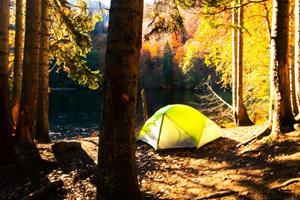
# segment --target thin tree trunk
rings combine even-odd
[[[238,33],[237,42],[237,92],[237,125],[240,126],[247,126],[255,124],[250,120],[250,119],[247,113],[246,109],[244,105],[243,94],[243,30],[244,8],[242,5],[242,0],[238,0],[238,6],[239,4],[238,13],[238,28],[237,35]]]
[[[36,116],[37,96],[38,78],[39,56],[40,32],[41,0],[27,0],[26,3],[25,35],[24,57],[23,64],[23,73],[22,92],[20,114],[19,118],[19,122],[17,130],[17,136],[19,141],[30,143],[34,143],[34,137],[36,129]]]
[[[290,86],[291,94],[292,110],[295,117],[299,112],[297,102],[296,94],[295,79],[295,70],[294,63],[290,63],[290,67],[289,71],[290,75]],[[293,55],[292,59],[294,57]]]
[[[20,107],[21,96],[22,84],[22,59],[23,59],[22,55],[23,45],[22,46],[23,38],[23,0],[16,0],[16,14],[15,35],[15,39],[14,60],[14,71],[13,82],[12,103],[11,112],[13,127],[13,133],[14,135],[18,124]]]
[[[9,53],[9,0],[0,0],[0,58],[0,163],[8,161],[11,157],[13,151],[11,146],[9,143],[10,132],[9,113],[9,95],[10,97],[9,90],[8,75]]]
[[[289,71],[290,67],[289,62],[289,50],[288,46],[289,30],[289,1],[283,0],[279,1],[282,5],[283,12],[278,15],[280,21],[279,21],[281,25],[279,25],[280,30],[285,30],[282,34],[278,39],[279,41],[283,43],[281,47],[280,48],[281,50],[284,49],[282,52],[283,55],[282,62],[279,73],[280,77],[280,91],[282,94],[282,100],[281,98],[282,104],[280,110],[282,121],[282,125],[286,127],[293,127],[294,119],[293,113],[292,110],[291,97],[290,99],[291,94],[290,85],[290,75]],[[282,39],[284,36],[285,40]]]
[[[38,94],[37,117],[37,125],[36,138],[40,142],[50,142],[49,133],[48,110],[49,101],[48,97],[49,77],[49,21],[49,0],[41,0],[41,37],[40,45],[39,76],[39,84],[38,88],[39,90]]]
[[[147,104],[145,91],[144,87],[141,91],[142,106],[143,108],[143,116],[145,122],[148,118],[148,113]]]
[[[292,113],[290,101],[289,76],[288,53],[289,16],[289,1],[281,0],[273,0],[273,9],[271,47],[271,65],[270,63],[271,78],[274,90],[273,93],[273,98],[274,106],[272,116],[272,130],[271,135],[273,139],[276,139],[279,133],[286,131],[286,128],[291,128],[294,122],[294,119]]]
[[[237,121],[237,27],[236,29],[237,21],[237,9],[235,8],[236,6],[236,0],[233,0],[232,3],[232,44],[232,98],[233,116],[236,123]]]
[[[267,127],[270,129],[271,129],[272,125],[272,115],[274,106],[273,97],[273,93],[274,89],[273,88],[274,84],[272,82],[272,78],[270,78],[270,92],[269,109],[269,114]],[[266,2],[263,4],[265,12],[265,17],[267,28],[267,33],[270,45],[271,43],[271,36],[272,32],[271,23],[273,22],[270,22],[269,18],[270,10],[272,9],[268,9],[267,3]],[[270,77],[272,77],[272,71],[270,71]]]
[[[295,40],[294,60],[295,76],[295,90],[297,103],[298,111],[300,108],[300,0],[295,0]],[[299,118],[298,116],[297,118]]]
[[[264,17],[266,21],[267,29],[268,30],[267,33],[269,41],[270,43],[271,35],[271,23],[269,19],[270,8],[269,10],[266,2],[263,3],[263,4],[265,12],[265,17]]]
[[[111,0],[110,16],[107,47],[105,72],[106,72],[103,119],[103,132],[99,138],[99,178],[97,195],[97,199],[141,199],[141,195],[138,187],[135,157],[135,141],[136,119],[137,87],[138,83],[139,59],[142,35],[143,0]]]

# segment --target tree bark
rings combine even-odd
[[[13,84],[12,101],[11,112],[13,127],[13,134],[15,134],[19,118],[20,104],[21,99],[22,81],[22,59],[23,59],[22,55],[23,45],[22,46],[23,38],[23,0],[16,0],[16,13],[15,34],[15,39],[14,60],[14,69]]]
[[[295,0],[295,40],[294,60],[295,76],[295,90],[297,103],[298,111],[300,108],[300,0]]]
[[[141,199],[141,195],[138,187],[135,158],[135,140],[136,118],[137,87],[138,83],[139,59],[142,35],[143,0],[111,0],[110,15],[107,48],[105,73],[106,75],[105,86],[103,120],[103,132],[99,138],[99,178],[97,195],[97,199]]]
[[[289,74],[290,72],[290,83],[291,99],[293,115],[296,116],[299,112],[297,102],[296,94],[295,77],[295,70],[294,63],[290,63]],[[294,57],[293,55],[292,59]]]
[[[232,44],[232,101],[233,113],[233,117],[235,121],[236,124],[237,122],[237,25],[237,9],[235,8],[236,6],[236,0],[233,0],[232,3]]]
[[[37,116],[37,124],[36,139],[40,142],[46,142],[46,143],[50,141],[49,134],[48,110],[49,104],[48,94],[49,80],[49,24],[49,0],[41,0],[41,33],[39,61],[39,78],[38,93]]]
[[[37,97],[38,77],[39,57],[40,35],[40,28],[41,6],[41,0],[27,0],[26,3],[25,35],[24,57],[23,64],[23,78],[22,87],[21,106],[20,111],[19,122],[17,130],[17,134],[18,140],[23,142],[30,143],[34,143],[34,137],[36,129],[36,115]]]
[[[8,73],[9,55],[9,0],[1,0],[0,3],[0,61],[0,163],[8,161],[11,157],[13,151],[11,146],[9,142],[10,133],[9,110],[9,88],[8,77],[9,77]]]
[[[291,107],[290,96],[289,74],[288,53],[288,46],[289,24],[289,1],[283,0],[273,0],[272,30],[271,41],[271,61],[270,65],[271,77],[271,87],[273,87],[273,100],[274,104],[272,116],[272,130],[271,135],[274,139],[277,138],[278,134],[285,131],[288,129],[293,127],[294,120]]]
[[[237,66],[237,103],[237,121],[237,125],[240,126],[247,126],[255,124],[250,120],[250,119],[244,105],[243,94],[243,29],[244,11],[244,7],[240,5],[242,5],[242,0],[238,0],[238,6],[239,4],[238,13],[238,17],[237,46],[237,62],[236,60]]]

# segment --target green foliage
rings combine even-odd
[[[93,68],[89,68],[87,61],[88,60],[87,56],[90,52],[92,47],[91,44],[91,33],[94,28],[95,24],[100,17],[96,15],[92,15],[88,10],[86,1],[80,0],[75,1],[74,5],[69,4],[66,0],[52,0],[51,15],[51,20],[56,23],[51,23],[50,44],[50,53],[53,60],[56,60],[58,66],[66,72],[67,72],[69,77],[80,85],[88,87],[91,89],[96,89],[102,84],[103,79],[98,66],[93,65]]]

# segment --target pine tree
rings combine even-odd
[[[103,111],[103,132],[99,138],[99,178],[97,195],[97,199],[141,199],[141,195],[138,187],[135,157],[135,146],[136,114],[137,93],[139,65],[139,58],[141,46],[142,32],[143,4],[143,0],[111,0],[110,15],[107,45],[105,76],[106,74]]]
[[[271,135],[273,139],[277,138],[278,134],[287,131],[286,129],[291,129],[293,125],[294,120],[291,107],[290,94],[289,72],[288,55],[289,16],[289,1],[281,0],[273,0],[272,30],[271,37],[271,57],[270,61],[271,81],[271,87],[273,92],[272,101],[273,108],[270,116],[272,120],[272,130]]]
[[[12,112],[12,116],[13,128],[14,132],[18,125],[19,118],[20,104],[21,99],[22,81],[22,63],[23,55],[22,57],[23,49],[23,44],[22,46],[23,40],[23,0],[16,0],[16,14],[15,35],[15,39],[14,60],[14,70],[13,85],[12,102],[12,106],[11,108]]]
[[[10,133],[11,127],[10,129],[9,116],[9,95],[10,97],[9,90],[8,75],[9,53],[9,0],[1,0],[0,3],[0,61],[0,163],[6,162],[12,158],[13,151],[12,147],[9,142]]]
[[[19,123],[17,129],[17,136],[19,140],[28,143],[34,143],[34,137],[36,130],[36,109],[37,105],[38,83],[39,52],[40,40],[40,28],[41,6],[41,0],[27,0],[26,3],[25,35],[24,57],[23,64],[23,73],[22,92],[20,114],[19,119]]]
[[[37,125],[36,138],[41,142],[50,142],[49,135],[49,127],[48,114],[49,100],[48,96],[49,78],[49,24],[49,0],[41,0],[41,36],[40,41],[39,64],[39,75],[38,92],[37,115]]]

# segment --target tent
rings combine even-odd
[[[222,132],[220,127],[197,110],[189,106],[185,105],[177,104],[172,105],[168,105],[158,110],[152,117],[147,120],[138,135],[138,139],[143,141],[147,143],[156,149],[178,148],[191,147],[196,147],[198,148],[222,136]]]

